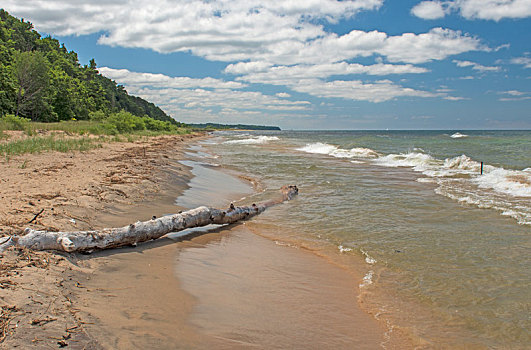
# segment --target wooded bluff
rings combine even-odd
[[[67,50],[65,46],[51,36],[43,37],[36,31],[31,23],[14,17],[0,8],[0,116],[11,114],[37,121],[51,122],[74,119],[79,120],[89,119],[89,114],[97,112],[107,115],[121,111],[126,111],[138,117],[147,117],[180,125],[157,106],[141,98],[129,95],[123,86],[99,74],[95,60],[91,59],[88,65],[80,65],[76,52]]]

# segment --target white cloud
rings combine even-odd
[[[468,19],[475,19],[473,18],[492,20],[498,21],[505,18],[525,18],[531,16],[531,0],[457,0],[455,4],[459,9],[462,16]]]
[[[100,43],[116,46],[149,48],[159,52],[191,51],[201,56],[217,55],[236,56],[242,52],[248,55],[260,49],[259,47],[289,40],[304,41],[324,34],[322,25],[314,24],[315,20],[324,20],[332,23],[344,18],[350,18],[360,11],[378,9],[384,0],[308,0],[304,1],[218,0],[205,1],[199,0],[115,0],[111,1],[97,0],[36,0],[32,1],[4,0],[2,6],[13,14],[20,17],[31,18],[40,30],[59,35],[80,35],[101,32],[105,33],[100,39]]]
[[[377,81],[372,83],[365,83],[361,81],[347,81],[339,80],[328,82],[310,79],[311,80],[303,81],[292,87],[295,91],[306,93],[316,96],[326,98],[338,98],[362,101],[376,102],[382,102],[405,96],[416,97],[435,97],[440,95],[429,92],[416,90],[399,86],[388,80]]]
[[[437,28],[433,28],[429,32],[416,35],[411,33],[406,33],[400,36],[389,37],[387,44],[377,52],[384,55],[392,62],[422,63],[437,60],[441,60],[450,56],[470,51],[489,51],[489,49],[480,43],[479,39],[468,35],[464,35],[459,31],[454,31],[449,29]]]
[[[512,96],[520,96],[527,95],[525,94],[527,93],[516,90],[507,90],[509,91],[498,92],[498,94],[506,94]]]
[[[444,17],[446,15],[446,11],[444,8],[442,3],[438,1],[423,1],[412,8],[411,13],[416,16],[420,18],[427,19],[436,19]]]
[[[338,63],[309,65],[279,66],[265,68],[261,71],[257,71],[249,73],[237,78],[239,80],[254,83],[261,83],[277,85],[291,85],[302,79],[327,78],[331,76],[359,74],[375,75],[380,76],[394,74],[419,73],[427,73],[427,69],[410,65],[395,65],[379,63],[377,64],[366,66],[359,64],[350,64],[342,61]],[[225,72],[237,74],[243,72],[248,72],[245,65],[242,70],[239,64],[227,66]]]
[[[204,113],[222,110],[254,111],[258,109],[271,110],[304,110],[309,108],[308,101],[290,101],[288,96],[272,96],[250,91],[237,91],[251,88],[245,83],[255,83],[283,85],[295,91],[321,97],[331,97],[374,102],[382,102],[401,97],[450,97],[441,92],[435,93],[401,86],[388,80],[370,82],[341,80],[329,81],[330,77],[359,74],[377,76],[427,73],[428,69],[414,65],[426,63],[471,51],[492,51],[476,37],[452,29],[434,28],[424,33],[407,33],[392,35],[376,30],[371,31],[353,30],[342,35],[325,31],[323,23],[332,23],[351,18],[361,11],[377,10],[385,0],[286,0],[282,1],[244,0],[81,0],[74,1],[60,0],[4,0],[3,6],[14,15],[31,19],[42,32],[63,35],[78,35],[102,33],[98,43],[113,46],[150,49],[160,53],[185,52],[210,60],[228,62],[225,73],[237,75],[236,81],[207,78],[170,77],[162,74],[132,72],[124,69],[100,68],[102,73],[127,86],[130,92],[158,103],[165,109],[194,109]],[[445,3],[424,4],[424,16],[438,16],[436,6],[446,11]],[[370,65],[363,65],[352,61],[362,57],[372,57],[377,63]]]
[[[514,58],[510,61],[512,64],[523,65],[525,69],[526,68],[531,68],[531,58],[529,57],[517,57],[519,58]]]
[[[531,0],[453,0],[451,1],[423,1],[418,4],[412,9],[412,13],[418,17],[425,19],[431,19],[440,18],[452,11],[456,11],[463,17],[469,19],[478,19],[499,21],[506,18],[526,18],[531,16]]]
[[[275,94],[277,97],[283,98],[287,98],[291,97],[291,95],[287,93],[283,92]]]
[[[474,62],[468,61],[453,60],[454,63],[459,67],[470,67],[474,70],[477,70],[481,72],[494,71],[500,71],[501,69],[500,67],[496,66],[485,66]]]
[[[449,56],[465,52],[485,49],[477,39],[449,29],[435,28],[426,33],[419,34],[407,33],[396,36],[390,36],[383,32],[354,30],[341,36],[325,31],[319,22],[335,22],[341,19],[350,18],[360,11],[378,9],[384,0],[308,0],[304,1],[218,0],[205,1],[197,0],[132,0],[96,1],[38,0],[30,1],[4,0],[3,6],[17,16],[29,18],[44,32],[62,35],[79,35],[103,32],[98,43],[113,46],[150,49],[160,53],[187,52],[211,60],[230,62],[251,61],[248,68],[252,69],[253,62],[282,65],[331,63],[359,57],[382,55],[392,62],[421,63],[443,59]]]
[[[427,69],[410,65],[396,65],[379,63],[367,66],[342,62],[337,63],[309,65],[279,66],[270,67],[264,64],[255,65],[252,71],[247,63],[229,65],[226,69],[226,73],[245,73],[236,79],[252,83],[268,84],[286,86],[295,91],[309,94],[313,96],[327,98],[331,97],[378,103],[404,96],[433,97],[441,95],[402,87],[388,80],[372,82],[350,81],[341,80],[325,81],[325,79],[334,76],[358,74],[379,75],[414,73],[426,73]]]
[[[171,77],[161,74],[132,72],[124,69],[113,69],[104,67],[99,69],[102,74],[125,86],[130,94],[144,98],[158,105],[167,113],[180,120],[183,114],[192,119],[202,116],[211,116],[220,111],[235,110],[241,115],[247,115],[252,112],[301,111],[307,110],[311,107],[311,103],[307,101],[294,101],[278,98],[279,96],[266,95],[260,92],[250,91],[232,90],[242,88],[246,85],[236,82],[227,82],[212,78],[195,79],[184,77]]]
[[[114,69],[106,67],[97,68],[101,74],[113,80],[118,81],[122,84],[141,86],[148,86],[162,88],[215,88],[238,89],[245,87],[246,85],[238,82],[230,81],[224,81],[210,77],[197,79],[186,77],[172,77],[162,74],[132,72],[126,69]]]
[[[469,98],[462,97],[450,96],[446,96],[444,97],[443,98],[443,99],[451,101],[457,101],[466,100]]]
[[[505,102],[514,101],[518,101],[531,100],[531,96],[524,96],[520,97],[510,97],[500,98],[497,100]]]
[[[509,90],[507,91],[502,91],[497,93],[497,94],[502,95],[506,95],[506,97],[502,97],[497,100],[505,102],[514,101],[520,101],[527,100],[531,99],[530,93],[516,90]]]

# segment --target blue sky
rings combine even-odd
[[[277,125],[287,129],[531,129],[531,0],[453,0],[443,1],[401,0],[295,0],[273,1],[241,0],[77,0],[4,0],[2,6],[13,15],[31,21],[41,33],[49,33],[78,53],[82,65],[94,57],[101,73],[125,86],[129,92],[154,102],[178,121]]]

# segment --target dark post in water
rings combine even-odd
[[[481,173],[479,174],[483,175],[483,164],[485,163],[481,162]]]

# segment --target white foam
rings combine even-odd
[[[324,143],[319,142],[317,143],[307,144],[307,145],[296,150],[301,151],[308,153],[329,155],[338,158],[375,158],[379,156],[378,153],[371,149],[359,147],[350,149],[350,150],[340,148],[336,146]]]
[[[274,141],[279,140],[279,138],[275,136],[256,136],[258,137],[254,137],[240,140],[232,140],[226,141],[223,143],[228,144],[245,144],[249,145],[254,144],[264,144],[269,142],[270,141]]]
[[[319,142],[316,143],[308,144],[306,146],[299,148],[297,148],[297,150],[309,153],[318,154],[329,154],[334,151],[338,149],[338,147],[331,145]]]
[[[454,176],[459,174],[474,175],[480,173],[481,165],[479,162],[473,160],[466,155],[463,155],[452,158],[445,159],[441,166],[437,166],[423,171],[424,174],[430,176],[435,177],[439,177]],[[484,170],[492,169],[493,168],[487,165],[484,168]]]
[[[391,154],[379,158],[373,161],[378,165],[390,167],[412,167],[416,171],[424,171],[429,170],[436,169],[441,166],[442,161],[438,160],[427,154],[419,152],[408,152],[410,153],[396,154]]]
[[[365,257],[366,264],[367,263],[372,265],[378,262],[377,261],[377,260],[371,257],[367,252],[362,249],[360,249],[360,250]]]
[[[494,169],[477,177],[472,180],[475,183],[481,188],[492,189],[499,192],[519,197],[531,197],[531,173],[526,171],[508,170],[501,168],[494,168]]]
[[[464,138],[468,137],[468,135],[459,133],[460,132],[457,132],[450,136],[450,137],[455,139],[458,138]]]
[[[422,183],[436,183],[440,186],[434,191],[457,201],[462,204],[472,205],[482,208],[490,208],[498,211],[517,220],[519,224],[527,225],[531,223],[531,208],[527,204],[522,208],[517,208],[521,201],[531,197],[531,168],[520,170],[510,170],[486,164],[483,167],[483,175],[481,175],[481,163],[465,155],[439,160],[427,154],[419,152],[411,152],[400,154],[388,154],[372,161],[377,165],[391,167],[409,167],[413,170],[421,173],[426,176],[415,180]]]
[[[348,248],[344,247],[341,245],[339,245],[338,248],[340,253],[349,252],[353,251],[352,250],[352,248]]]
[[[360,289],[365,288],[373,283],[373,278],[374,272],[371,270],[363,277],[362,282],[359,286]]]
[[[422,178],[418,178],[416,181],[420,183],[437,183],[437,180],[429,177],[420,177]]]

